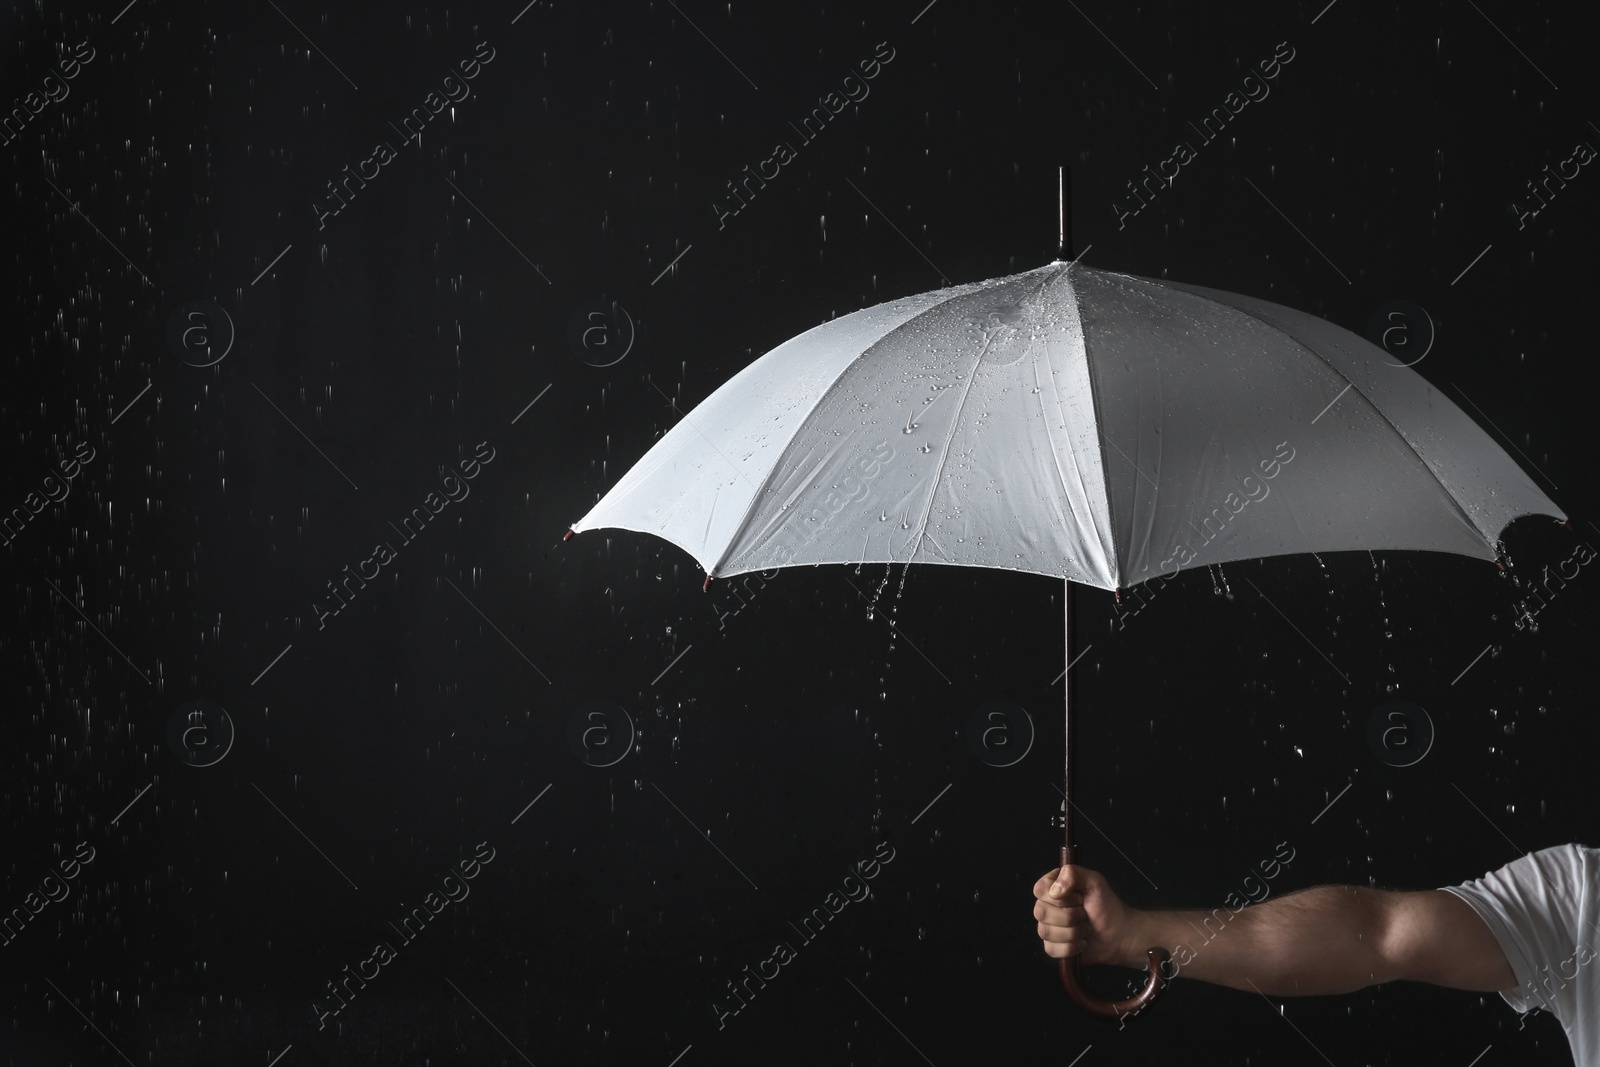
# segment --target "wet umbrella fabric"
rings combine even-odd
[[[1242,295],[1102,271],[1059,261],[1023,274],[906,297],[838,318],[787,341],[739,372],[669,430],[567,534],[608,526],[655,534],[691,553],[711,578],[804,563],[933,563],[1024,571],[1065,578],[1066,657],[1073,661],[1073,582],[1117,590],[1188,567],[1282,554],[1360,549],[1431,550],[1494,560],[1500,531],[1521,514],[1564,516],[1487,434],[1423,378],[1366,341],[1315,316]],[[1145,989],[1120,1003],[1100,999],[1082,988],[1077,959],[1061,961],[1062,983],[1077,1004],[1104,1017],[1140,1010],[1156,997],[1164,951],[1152,948]],[[1074,862],[1072,673],[1066,672],[1066,765],[1063,864]]]
[[[1366,549],[1430,549],[1493,560],[1500,530],[1522,513],[1561,514],[1514,462],[1450,400],[1376,346],[1319,318],[1250,297],[1057,262],[1027,273],[908,297],[835,319],[781,344],[734,376],[664,435],[572,530],[617,527],[663,536],[691,554],[709,575],[724,576],[808,563],[938,563],[1035,572],[1107,589],[1124,588],[1179,568],[1296,552]]]

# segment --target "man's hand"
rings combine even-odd
[[[1056,958],[1081,956],[1086,964],[1122,963],[1127,955],[1127,947],[1138,913],[1125,905],[1113,892],[1105,878],[1097,872],[1076,864],[1049,871],[1035,883],[1034,916],[1038,922],[1037,929],[1047,955]],[[1143,966],[1142,954],[1137,965]]]

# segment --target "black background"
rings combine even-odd
[[[8,513],[82,440],[97,458],[5,548],[4,900],[12,909],[81,841],[97,858],[0,953],[3,1063],[269,1063],[473,1063],[960,1063],[1031,1054],[1103,1062],[1570,1063],[1553,1018],[1520,1019],[1496,997],[1405,985],[1287,1002],[1183,981],[1121,1032],[1070,1007],[1034,934],[1030,885],[1054,860],[1060,737],[1061,586],[1039,577],[941,568],[888,577],[879,567],[789,570],[737,601],[667,542],[615,531],[559,537],[675,420],[758,354],[817,322],[896,296],[1028,269],[1055,256],[1057,164],[1073,167],[1075,244],[1092,266],[1252,293],[1363,331],[1374,308],[1400,298],[1425,308],[1439,335],[1417,370],[1488,427],[1575,521],[1522,520],[1506,536],[1517,570],[1529,575],[1595,537],[1588,463],[1595,176],[1586,167],[1523,229],[1511,202],[1596,130],[1587,13],[1576,5],[1152,5],[796,4],[186,4],[14,5],[4,14],[4,99],[38,88],[63,51],[86,40],[96,56],[2,151],[10,194],[4,398]],[[1106,592],[1080,595],[1084,857],[1136,904],[1215,906],[1284,841],[1296,851],[1274,892],[1333,881],[1419,888],[1462,881],[1539,847],[1592,837],[1594,725],[1583,676],[1599,579],[1586,569],[1519,631],[1515,584],[1481,561],[1412,553],[1268,559],[1180,577],[1119,630]],[[483,841],[496,851],[470,888],[320,1031],[311,1003]],[[1271,87],[1122,229],[1112,204],[1282,41],[1295,51]],[[712,1004],[884,839],[896,850],[872,886],[721,1029]],[[377,579],[320,628],[312,604],[483,440],[496,458]],[[883,41],[895,55],[850,107],[720,229],[713,202]],[[1366,743],[1369,716],[1394,696],[1425,706],[1438,734],[1422,763],[1393,768]],[[238,733],[220,763],[187,766],[166,739],[170,717],[191,699],[225,707]],[[965,730],[989,699],[1025,707],[1037,732],[1027,756],[1005,768],[980,761]],[[596,699],[626,708],[639,733],[620,763],[590,767],[567,738],[573,713]],[[237,333],[226,359],[201,370],[168,341],[169,321],[190,300],[223,308]],[[464,99],[404,146],[391,129],[483,41],[495,50]],[[312,204],[382,139],[398,156],[320,231]],[[1131,972],[1094,975],[1117,993]]]

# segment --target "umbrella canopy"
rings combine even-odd
[[[1502,528],[1521,514],[1564,515],[1492,440],[1444,395],[1368,341],[1313,315],[1237,294],[1055,262],[1027,273],[912,296],[854,312],[794,337],[744,368],[674,426],[572,529],[623,528],[662,536],[691,554],[711,577],[815,563],[937,563],[1042,573],[1106,589],[1124,588],[1183,567],[1289,553],[1354,549],[1428,549],[1493,560]]]

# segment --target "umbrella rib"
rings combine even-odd
[[[1290,332],[1248,309],[1209,297],[1199,298],[1228,307],[1257,322],[1312,355],[1339,378],[1343,379],[1409,450],[1427,474],[1440,488],[1458,516],[1491,547],[1498,536],[1491,537],[1471,518],[1453,492],[1444,482],[1407,437],[1379,406],[1352,380],[1323,355]],[[1172,292],[1183,292],[1154,279],[1140,279]],[[1424,383],[1448,403],[1450,399],[1424,379]]]
[[[929,486],[927,503],[920,521],[916,542],[907,558],[907,564],[914,561],[926,536],[927,524],[955,436],[961,425],[960,418],[976,377],[977,371],[999,331],[995,330],[986,337],[969,371],[965,387],[956,407],[947,436],[942,448],[939,462]]]
[[[1063,272],[1072,298],[1072,308],[1077,318],[1078,334],[1081,340],[1086,379],[1089,387],[1091,409],[1096,431],[1100,438],[1121,453],[1121,449],[1111,442],[1109,436],[1104,433],[1099,390],[1095,365],[1089,355],[1088,335],[1083,325],[1077,290],[1071,274],[1073,263],[1069,263]],[[1121,585],[1122,569],[1118,549],[1116,514],[1110,483],[1109,467],[1102,452],[1100,462],[1107,524],[1110,532],[1110,544],[1102,547],[1108,550],[1103,553],[1109,562],[1114,587]],[[1123,455],[1142,477],[1145,473],[1134,460]],[[1158,493],[1160,487],[1152,482]]]
[[[965,387],[951,420],[949,432],[942,448],[939,463],[929,487],[929,496],[919,525],[916,542],[906,560],[908,564],[914,561],[926,537],[927,524],[944,470],[947,464],[954,437],[961,425],[960,418],[981,364],[1000,332],[999,328],[988,333],[969,371]],[[1035,296],[1041,294],[1050,281],[1050,275],[1041,278]]]
[[[707,576],[716,576],[748,530],[760,506],[761,496],[813,419],[831,397],[839,390],[853,369],[872,352],[890,338],[909,328],[924,316],[938,309],[950,301],[969,294],[982,288],[986,283],[979,282],[940,291],[947,294],[944,298],[913,313],[899,324],[865,347],[847,363],[817,399],[790,437],[777,460],[761,479],[739,524]]]
[[[1077,261],[1067,261],[1056,276],[1067,276],[1069,290],[1072,295],[1072,304],[1078,326],[1078,334],[1083,343],[1085,377],[1089,386],[1092,417],[1095,422],[1094,429],[1100,438],[1115,447],[1100,428],[1099,405],[1094,383],[1092,365],[1088,359],[1086,338],[1082,325],[1081,315],[1077,315],[1077,296],[1075,288],[1071,286],[1070,271]],[[1100,460],[1102,490],[1105,494],[1106,508],[1106,521],[1111,530],[1112,535],[1109,554],[1102,551],[1108,563],[1112,587],[1118,584],[1120,573],[1120,564],[1116,557],[1115,536],[1115,518],[1112,511],[1108,469],[1102,453]],[[1066,508],[1065,513],[1058,507],[1055,512],[1065,520],[1065,515],[1070,515],[1073,522],[1080,523],[1078,514],[1073,508],[1065,471],[1062,466],[1061,459],[1052,446],[1051,461],[1057,475]],[[1103,551],[1107,546],[1099,536],[1099,528],[1088,492],[1076,459],[1078,450],[1072,446],[1069,434],[1065,444],[1073,457],[1073,470],[1079,475],[1078,484],[1086,493],[1086,507],[1089,513],[1089,523]],[[1042,400],[1038,409],[1041,417],[1048,418],[1048,412]],[[1062,406],[1059,392],[1053,394],[1059,412]],[[1037,387],[1041,381],[1036,369],[1034,380]],[[1130,464],[1142,475],[1138,465],[1129,459]],[[1041,295],[1044,288],[1052,279],[1047,279],[1040,289]],[[1064,577],[1052,573],[1051,577]]]
[[[739,477],[759,492],[759,488],[745,475],[744,471],[715,444],[690,418],[688,413],[679,409],[675,399],[663,391],[651,380],[650,385],[668,400],[670,405],[679,415],[682,422],[687,424],[692,429],[730,466]]]

